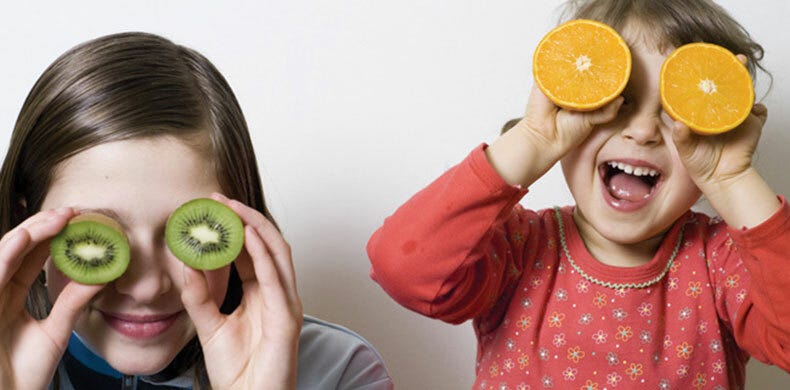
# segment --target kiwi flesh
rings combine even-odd
[[[129,265],[130,251],[128,240],[119,223],[106,215],[95,213],[86,213],[74,217],[68,223],[51,241],[50,248],[50,253],[52,261],[59,270],[71,279],[82,284],[103,284],[116,279],[124,273]]]
[[[224,266],[234,261],[241,251],[244,243],[244,229],[242,221],[236,213],[226,205],[209,198],[198,198],[187,202],[177,208],[169,217],[166,225],[165,234],[166,242],[172,253],[180,260],[192,268],[202,270],[213,270]]]

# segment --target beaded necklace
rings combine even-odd
[[[601,280],[591,276],[584,271],[575,263],[570,254],[566,241],[563,222],[559,207],[554,206],[554,210],[558,223],[561,246],[568,261],[575,271],[579,273],[583,278],[595,284],[610,288],[617,290],[629,288],[630,289],[639,289],[647,287],[661,280],[668,272],[674,261],[682,243],[685,224],[681,226],[675,246],[666,265],[660,274],[652,279],[641,283],[615,283]]]

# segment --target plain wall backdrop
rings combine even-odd
[[[482,142],[493,142],[503,121],[521,115],[531,84],[531,56],[537,41],[556,23],[560,1],[291,0],[250,2],[166,1],[128,2],[88,1],[4,3],[0,16],[0,86],[0,150],[4,156],[13,126],[23,100],[42,71],[59,55],[78,43],[106,34],[132,30],[156,33],[202,52],[220,69],[236,92],[250,127],[261,168],[268,202],[293,250],[301,294],[306,312],[350,327],[370,340],[383,355],[398,389],[466,389],[473,383],[476,346],[470,324],[453,326],[425,318],[396,305],[368,276],[369,263],[364,249],[368,237],[394,209]],[[765,48],[765,64],[774,74],[773,88],[764,100],[770,112],[755,163],[778,193],[790,194],[787,147],[790,141],[790,114],[785,107],[790,97],[790,62],[785,23],[790,17],[790,6],[784,0],[720,1]],[[533,186],[526,202],[533,209],[572,202],[559,170],[555,168]],[[752,363],[747,384],[749,389],[790,388],[790,376],[780,370]],[[764,78],[758,82],[758,98],[765,94]]]

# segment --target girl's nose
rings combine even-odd
[[[654,146],[660,144],[662,141],[661,128],[661,119],[657,116],[641,114],[638,114],[633,116],[621,133],[622,137],[643,146]]]
[[[159,297],[169,292],[172,286],[172,282],[166,268],[167,263],[166,248],[156,242],[161,240],[143,239],[136,239],[130,235],[131,258],[129,265],[125,273],[118,279],[113,282],[116,291],[139,303],[145,304],[154,302]]]

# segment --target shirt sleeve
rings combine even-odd
[[[517,204],[527,191],[504,182],[489,163],[484,152],[486,145],[481,145],[459,164],[449,170],[398,208],[370,238],[366,249],[371,261],[371,277],[394,299],[402,305],[421,314],[453,323],[458,323],[487,314],[499,301],[508,299],[522,271],[524,253],[533,253],[538,241],[535,226],[539,220],[536,214],[521,209]]]
[[[738,346],[760,361],[778,366],[785,370],[790,370],[790,290],[786,287],[790,278],[790,208],[784,198],[780,196],[781,208],[764,223],[750,229],[721,228],[708,248],[709,267],[714,277],[718,311],[723,323],[731,330]]]

